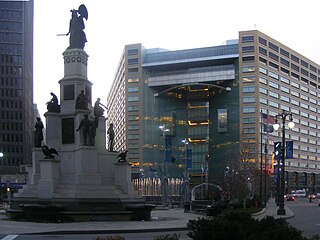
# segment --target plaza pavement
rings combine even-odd
[[[73,234],[71,233],[78,234],[84,233],[91,234],[101,234],[103,233],[108,234],[140,232],[171,231],[187,230],[187,224],[189,220],[200,218],[205,216],[190,212],[185,212],[181,209],[160,209],[152,211],[151,215],[152,221],[122,221],[88,222],[58,223],[38,223],[32,222],[12,221],[5,216],[3,209],[0,215],[0,233],[8,235],[13,234]],[[267,207],[257,214],[253,218],[260,219],[268,215],[276,217],[276,218],[281,217],[289,218],[294,216],[293,212],[285,206],[286,212],[286,216],[277,216],[276,212],[278,208],[272,198],[267,204]]]

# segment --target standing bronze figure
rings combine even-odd
[[[87,41],[86,35],[84,31],[85,27],[83,20],[83,18],[88,19],[88,12],[85,6],[83,4],[79,6],[78,10],[74,9],[70,10],[71,14],[71,18],[69,26],[69,32],[65,35],[70,35],[70,40],[69,38],[70,45],[67,49],[73,49],[75,48],[84,49],[85,44]]]
[[[40,147],[42,146],[43,136],[43,130],[44,126],[40,118],[41,117],[37,117],[36,119],[35,128],[34,137],[35,143],[35,147]]]

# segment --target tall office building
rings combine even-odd
[[[320,127],[320,120],[317,107],[320,103],[319,83],[320,79],[320,66],[284,45],[257,30],[239,32],[239,39],[228,41],[224,45],[203,48],[172,51],[161,49],[146,49],[140,44],[126,45],[123,53],[108,98],[108,121],[114,123],[116,137],[115,142],[115,149],[120,151],[125,149],[129,151],[128,158],[145,176],[152,176],[155,172],[161,175],[167,167],[169,177],[180,177],[185,169],[185,157],[193,161],[188,172],[193,176],[202,178],[209,166],[209,180],[217,184],[225,175],[226,171],[239,162],[245,163],[259,171],[261,161],[272,168],[271,161],[275,142],[282,139],[281,131],[264,132],[261,115],[274,117],[284,110],[291,114],[296,125],[294,129],[286,131],[286,140],[293,140],[293,159],[286,159],[286,189],[307,188],[312,192],[320,187],[320,168],[318,147],[320,135],[316,132]],[[181,140],[187,140],[189,144],[185,145]]]
[[[15,179],[5,178],[7,175],[19,173],[20,165],[31,163],[31,151],[33,144],[34,116],[33,115],[33,0],[28,1],[0,1],[0,83],[0,151],[4,156],[0,159],[0,173],[3,181],[12,181]]]

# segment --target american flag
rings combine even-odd
[[[262,123],[265,124],[273,124],[275,123],[275,119],[274,116],[266,115],[268,114],[261,113],[262,117]]]

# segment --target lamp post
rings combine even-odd
[[[289,121],[288,126],[291,130],[294,126],[294,123],[292,118],[292,114],[287,112],[284,109],[281,114],[277,114],[275,117],[275,121],[276,121],[273,127],[276,131],[280,128],[280,124],[278,123],[278,119],[282,120],[282,135],[281,156],[281,164],[279,158],[278,163],[278,177],[280,173],[282,178],[277,177],[277,185],[280,186],[278,194],[279,208],[277,211],[277,215],[285,215],[286,211],[284,207],[284,197],[285,177],[285,157],[286,159],[285,152],[285,126],[286,118],[289,116],[290,123]],[[281,166],[281,173],[280,172],[280,164]]]
[[[2,201],[2,177],[0,173],[0,201]],[[0,154],[0,161],[2,161],[2,160],[4,156],[4,155],[1,151]]]
[[[184,149],[185,165],[185,173],[184,180],[185,178],[184,195],[184,202],[185,204],[189,202],[189,187],[188,170],[188,164],[187,166],[188,160],[188,152],[187,154],[188,147],[187,147],[189,143],[187,140],[188,139],[184,139],[183,138],[182,143],[184,143]]]
[[[164,155],[164,172],[162,180],[163,188],[163,192],[162,197],[163,207],[167,207],[168,193],[168,185],[167,162],[165,158],[166,158],[166,134],[164,133],[171,131],[163,126],[159,126],[159,128],[162,132],[163,139],[164,145],[164,150],[165,148]]]

